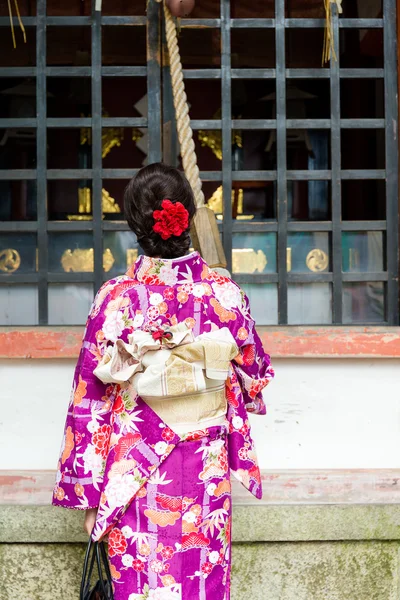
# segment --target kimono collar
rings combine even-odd
[[[172,286],[179,284],[188,283],[201,280],[203,275],[209,268],[198,252],[193,252],[185,256],[179,258],[173,259],[153,258],[141,255],[127,272],[127,276],[132,278],[142,283],[150,285],[163,285]]]

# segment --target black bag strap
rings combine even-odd
[[[80,592],[80,600],[86,600],[89,592],[94,565],[96,563],[98,574],[99,586],[105,600],[113,600],[112,583],[111,573],[106,552],[105,546],[103,542],[95,542],[94,543],[90,535],[85,555],[82,577]]]
[[[94,543],[90,536],[88,543],[85,555],[82,577],[80,592],[80,600],[86,600],[86,598],[90,584],[91,579],[96,558],[94,548]]]
[[[113,600],[112,587],[111,579],[111,575],[106,554],[103,542],[96,543],[96,548],[95,552],[100,584],[101,591],[103,595],[105,600]],[[105,571],[106,581],[104,580],[103,573],[103,567]]]
[[[111,586],[111,584],[112,580],[110,567],[104,542],[99,542],[98,547],[104,567],[107,579]]]

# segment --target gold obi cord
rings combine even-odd
[[[222,424],[226,420],[227,404],[225,387],[218,389],[207,391],[201,393],[188,395],[161,397],[147,396],[142,398],[170,428],[180,435],[186,434],[192,431]]]

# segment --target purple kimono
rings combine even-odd
[[[74,509],[99,508],[92,539],[98,540],[107,534],[115,600],[229,600],[231,524],[231,472],[258,499],[262,494],[260,475],[247,412],[266,414],[262,391],[274,375],[269,358],[264,352],[251,317],[247,298],[235,283],[211,270],[197,252],[172,261],[141,256],[127,274],[109,281],[98,291],[88,319],[82,348],[76,369],[71,399],[68,411],[53,504]],[[239,349],[239,353],[232,363],[226,386],[228,409],[226,423],[179,436],[139,397],[133,397],[117,384],[105,385],[93,373],[109,345],[139,329],[151,326],[173,326],[184,322],[196,335],[228,327]]]

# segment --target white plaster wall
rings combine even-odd
[[[261,465],[263,469],[392,468],[400,468],[400,360],[310,360],[274,360],[276,378],[266,393],[269,415],[251,417]],[[54,469],[57,462],[74,364],[70,361],[2,360],[0,364],[1,401],[0,424],[0,469]]]

